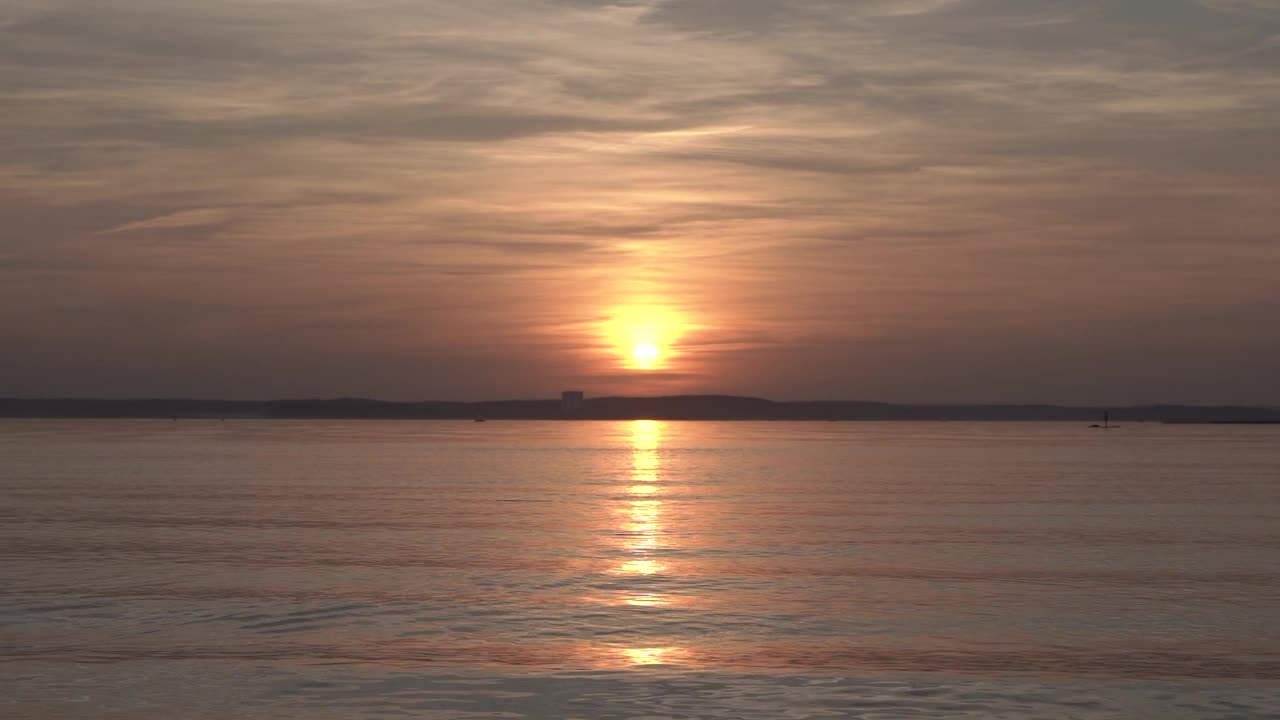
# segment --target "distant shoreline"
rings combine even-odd
[[[900,404],[860,401],[776,401],[751,397],[712,395],[687,395],[658,397],[589,397],[573,408],[563,408],[559,399],[458,402],[439,401],[401,402],[353,398],[253,401],[170,399],[0,398],[0,417],[21,418],[304,419],[575,420],[674,420],[875,421],[905,420],[928,421],[956,420],[979,421],[1098,421],[1106,411],[1112,422],[1143,422],[1185,424],[1280,424],[1280,407],[1155,405],[1106,408],[1051,405],[977,404]]]

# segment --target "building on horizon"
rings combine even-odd
[[[568,390],[561,393],[561,398],[560,409],[561,413],[566,415],[579,413],[582,409],[584,404],[584,391]]]

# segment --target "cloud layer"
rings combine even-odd
[[[362,394],[395,398],[545,396],[572,384],[597,392],[740,391],[784,398],[1097,402],[1280,402],[1269,359],[1280,353],[1280,2],[1269,0],[634,0],[343,1],[14,0],[0,14],[0,322],[14,351],[0,358],[0,394],[265,396]],[[651,375],[623,372],[600,327],[636,308],[655,308],[685,322],[671,366]]]

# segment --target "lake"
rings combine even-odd
[[[17,720],[296,718],[541,718],[567,720],[690,718],[1280,718],[1280,426],[1185,426],[1134,424],[1107,431],[1060,423],[878,423],[139,420],[0,420],[0,716]]]

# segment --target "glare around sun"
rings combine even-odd
[[[655,304],[637,304],[618,307],[610,311],[608,320],[600,327],[601,335],[605,346],[621,368],[640,371],[652,371],[672,368],[679,360],[679,340],[689,328],[687,321],[676,311]]]
[[[659,348],[652,343],[639,343],[632,350],[632,358],[636,367],[644,369],[651,368],[656,365],[662,354]]]

